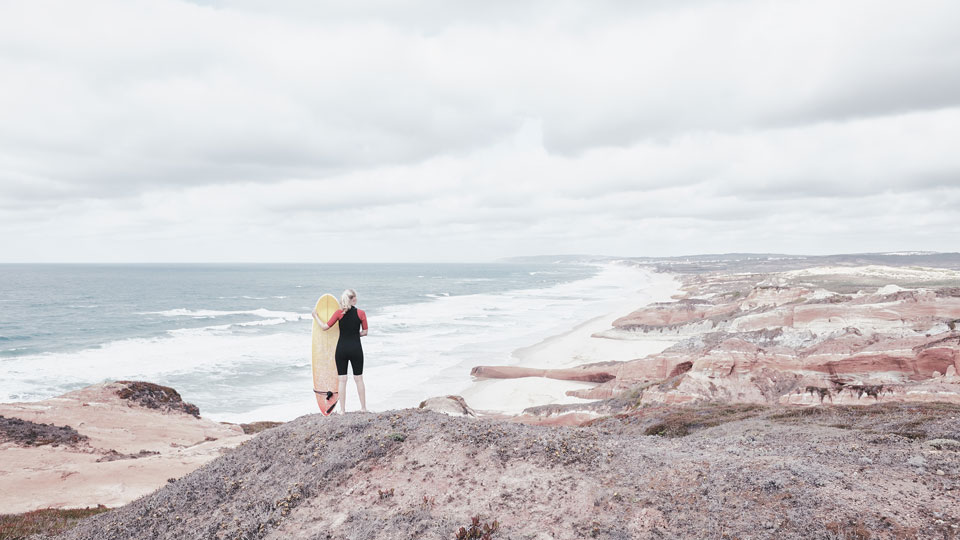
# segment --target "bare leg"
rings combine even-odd
[[[346,390],[347,384],[347,375],[338,376],[339,388],[339,398],[340,412],[345,413]]]
[[[363,380],[362,375],[355,375],[354,377],[357,388],[358,393],[361,404],[361,412],[367,412],[365,401],[365,386]]]

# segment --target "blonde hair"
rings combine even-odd
[[[342,294],[340,300],[340,305],[342,312],[346,313],[351,307],[351,296],[356,297],[356,292],[352,289],[346,289]]]

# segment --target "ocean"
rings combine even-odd
[[[276,264],[0,265],[0,402],[38,401],[95,383],[112,380],[144,380],[176,388],[186,401],[196,404],[204,417],[225,421],[287,420],[318,411],[311,390],[310,339],[312,306],[324,292],[339,297],[344,288],[354,288],[370,322],[370,334],[363,339],[368,408],[375,411],[415,406],[428,397],[458,393],[471,384],[470,369],[479,364],[512,364],[514,349],[534,344],[608,311],[631,291],[642,291],[651,273],[633,265],[614,263],[600,265],[556,262],[528,264]],[[352,379],[348,386],[348,411],[359,407]]]

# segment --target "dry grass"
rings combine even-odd
[[[870,540],[872,537],[870,530],[860,522],[840,522],[834,521],[826,524],[825,526],[831,538],[835,538],[839,540]]]
[[[643,434],[667,437],[683,437],[698,430],[759,416],[778,423],[803,424],[811,423],[840,429],[857,430],[870,434],[894,435],[915,440],[944,438],[957,439],[960,435],[960,405],[935,402],[931,403],[882,403],[862,406],[848,405],[826,405],[810,407],[792,407],[786,409],[753,404],[711,404],[675,407],[651,411],[640,408],[633,413],[617,416],[621,418],[633,417],[647,424]]]
[[[37,534],[55,535],[74,527],[81,519],[110,510],[102,505],[95,508],[73,509],[45,509],[19,514],[8,514],[0,515],[0,540],[19,540]]]
[[[653,424],[643,432],[647,435],[652,435],[668,437],[683,437],[697,430],[717,426],[724,423],[742,420],[748,418],[758,416],[766,407],[753,404],[732,404],[730,405],[712,405],[674,409],[658,419],[657,423]]]
[[[956,418],[960,418],[960,405],[938,402],[930,403],[881,403],[863,406],[855,405],[827,405],[790,409],[772,414],[767,418],[782,423],[804,423],[809,422],[841,429],[857,429],[868,433],[896,435],[910,439],[921,440],[944,436],[952,438],[958,435]]]
[[[284,422],[264,421],[250,423],[240,424],[240,426],[245,434],[256,434],[269,429],[282,425]]]

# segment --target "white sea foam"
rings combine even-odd
[[[260,369],[269,369],[273,366],[305,365],[304,376],[309,377],[309,353],[310,341],[309,326],[303,323],[305,331],[292,333],[256,334],[247,335],[228,332],[212,332],[210,328],[177,330],[165,337],[128,339],[111,342],[101,347],[66,353],[51,353],[3,359],[5,377],[0,383],[0,402],[36,400],[51,397],[74,388],[107,380],[133,379],[164,383],[187,378],[194,380],[197,388],[202,388],[219,374],[235,373],[238,365],[256,365]],[[197,390],[177,383],[176,388],[189,400],[196,400],[202,409],[220,408],[223,398],[197,399]]]
[[[274,325],[283,324],[291,321],[290,319],[278,318],[273,319],[269,319],[253,321],[238,323],[234,326],[242,327],[255,326],[270,326]],[[309,315],[305,315],[303,318],[309,317]]]
[[[256,317],[251,320],[169,331],[165,336],[147,339],[125,339],[82,351],[25,356],[2,360],[6,377],[0,380],[0,402],[38,400],[102,380],[139,379],[175,386],[187,401],[197,404],[205,417],[227,421],[282,420],[317,411],[310,389],[310,314],[261,309],[230,311],[182,308],[152,313],[166,317],[207,318],[246,315]],[[370,310],[370,335],[364,339],[368,405],[373,411],[415,406],[428,397],[459,392],[470,385],[469,369],[477,364],[513,364],[512,352],[621,306],[626,311],[643,305],[650,272],[626,265],[608,264],[593,277],[545,288],[432,298],[422,302]],[[359,408],[352,380],[347,395],[348,410]]]
[[[261,308],[253,310],[227,311],[221,310],[199,309],[178,308],[176,309],[154,312],[140,313],[143,314],[151,314],[169,317],[213,318],[217,317],[239,315],[251,315],[266,318],[281,318],[288,321],[294,321],[310,317],[310,313],[301,313],[274,311]]]
[[[228,332],[230,328],[235,325],[229,324],[224,324],[220,325],[215,325],[192,328],[185,328],[175,329],[167,331],[167,334],[171,336],[196,335],[201,335],[211,333],[221,333]]]
[[[170,330],[166,333],[171,336],[188,335],[198,335],[229,332],[231,328],[256,327],[273,326],[310,319],[310,315],[304,315],[296,319],[282,318],[267,319],[217,325],[213,325],[191,328],[183,328]]]
[[[469,369],[478,364],[510,364],[516,361],[512,356],[514,350],[567,330],[587,319],[607,313],[628,301],[626,309],[634,309],[644,302],[644,291],[650,281],[649,271],[623,265],[606,265],[595,277],[546,288],[439,298],[418,304],[387,307],[371,318],[371,335],[363,341],[367,364],[375,375],[365,377],[371,407],[378,410],[401,406],[414,406],[428,396],[460,392],[470,384]]]

